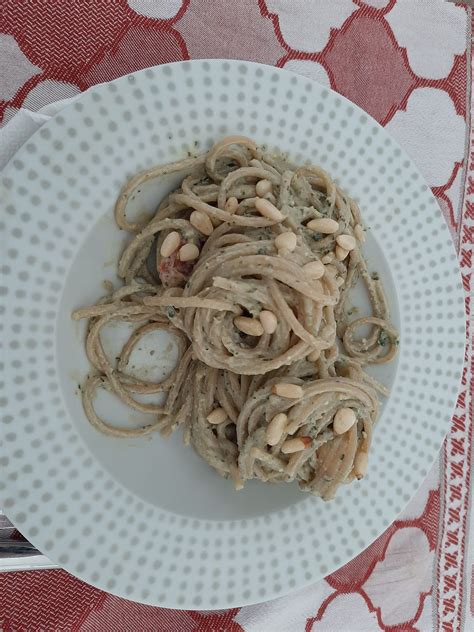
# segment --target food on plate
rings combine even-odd
[[[140,436],[159,430],[165,437],[181,426],[185,439],[210,466],[241,488],[247,479],[269,482],[298,482],[300,488],[327,500],[333,497],[339,485],[364,476],[379,407],[378,394],[387,396],[387,389],[364,371],[366,365],[390,362],[397,352],[398,335],[391,322],[382,283],[377,274],[370,274],[361,251],[365,233],[359,208],[319,166],[293,166],[284,159],[266,152],[247,137],[233,136],[219,140],[206,154],[140,172],[124,186],[115,204],[116,224],[133,235],[118,261],[118,273],[125,285],[110,292],[95,305],[74,311],[74,319],[89,318],[86,342],[87,355],[94,369],[82,390],[85,415],[98,430],[118,437]],[[142,337],[160,328],[176,336],[180,356],[174,372],[158,384],[137,377],[126,371],[130,355]],[[153,216],[140,224],[127,219],[127,204],[134,192],[146,181],[172,173],[184,175],[180,185],[162,200]],[[128,407],[151,415],[150,424],[137,428],[114,425],[98,417],[93,404],[98,387],[115,393]],[[107,358],[100,339],[102,329],[113,320],[133,323],[135,330],[116,359]],[[351,320],[348,311],[350,292],[360,278],[367,288],[373,314]],[[167,395],[163,405],[139,402],[139,395],[162,392]]]

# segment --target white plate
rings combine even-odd
[[[341,96],[298,75],[252,63],[214,60],[178,63],[145,70],[92,89],[37,132],[6,167],[1,183],[3,259],[4,385],[1,402],[4,415],[1,455],[0,504],[20,530],[48,557],[87,582],[130,599],[168,607],[207,609],[232,607],[273,598],[317,580],[357,554],[390,524],[415,492],[436,456],[448,426],[458,388],[465,338],[462,288],[454,247],[436,202],[411,160],[376,122]],[[377,427],[367,479],[341,489],[333,502],[326,503],[301,493],[292,485],[266,486],[256,481],[238,494],[182,443],[178,434],[167,441],[157,436],[127,441],[101,436],[90,427],[84,415],[77,387],[89,368],[83,348],[84,326],[71,322],[70,311],[100,297],[104,278],[115,279],[115,261],[125,238],[112,221],[112,210],[119,188],[130,175],[150,165],[176,160],[228,133],[240,133],[288,153],[293,161],[322,164],[359,203],[372,236],[367,253],[370,267],[379,271],[388,288],[393,318],[401,333],[400,359],[385,375],[393,390]],[[135,202],[138,211],[150,208],[173,183],[168,181],[144,188]]]

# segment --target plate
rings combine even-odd
[[[200,609],[227,608],[274,598],[318,580],[359,553],[393,521],[424,479],[445,435],[457,395],[465,343],[463,297],[458,266],[451,238],[436,202],[410,158],[372,118],[338,94],[296,74],[252,63],[215,60],[170,64],[138,72],[92,89],[44,125],[20,150],[5,169],[1,180],[3,264],[2,295],[4,353],[0,503],[20,531],[51,559],[86,582],[129,599],[159,606]],[[111,212],[118,192],[127,177],[151,165],[171,161],[205,149],[222,135],[246,134],[260,143],[287,153],[293,162],[321,164],[359,204],[371,235],[366,253],[371,269],[377,269],[388,288],[392,314],[401,336],[399,360],[383,377],[393,388],[377,426],[367,479],[342,488],[330,504],[299,492],[293,485],[271,486],[255,482],[238,494],[182,443],[178,432],[169,441],[157,436],[127,441],[101,436],[90,427],[82,411],[79,386],[89,368],[84,351],[84,324],[71,321],[71,310],[96,300],[103,293],[102,280],[117,280],[114,264],[126,238],[115,226]],[[175,183],[168,180],[143,188],[134,203],[137,213],[150,209]]]

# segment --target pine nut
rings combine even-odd
[[[272,183],[268,180],[263,179],[265,180],[260,180],[256,185],[256,192],[257,196],[262,197],[263,197],[269,193],[272,192]]]
[[[220,407],[215,409],[207,416],[207,420],[210,424],[214,425],[217,425],[223,423],[227,418],[227,414],[223,408]]]
[[[277,383],[272,386],[272,393],[281,397],[292,399],[299,399],[303,396],[304,392],[301,386],[289,383]]]
[[[332,234],[336,232],[339,228],[339,223],[331,218],[320,218],[318,219],[314,219],[307,223],[307,228],[315,232],[326,234]]]
[[[178,248],[180,244],[181,240],[180,234],[176,231],[172,231],[166,236],[161,245],[160,252],[161,257],[168,257],[172,255]]]
[[[355,249],[356,245],[356,241],[354,237],[351,235],[345,234],[341,234],[336,237],[336,241],[339,246],[344,249],[348,251]]]
[[[333,425],[334,433],[340,435],[346,432],[356,423],[357,419],[353,409],[349,408],[340,408],[336,413],[334,417]]]
[[[323,263],[320,261],[311,261],[303,266],[303,270],[310,278],[315,279],[319,279],[324,276],[325,269]]]
[[[262,310],[259,315],[259,319],[262,325],[264,332],[268,334],[273,334],[277,328],[278,322],[277,318],[274,313],[268,310]]]
[[[323,256],[321,260],[323,264],[329,264],[333,262],[334,260],[334,253],[331,252]]]
[[[344,279],[342,277],[338,276],[336,279],[336,284],[339,288],[340,287],[344,284]]]
[[[275,222],[283,221],[284,217],[280,210],[269,201],[263,198],[256,197],[255,202],[255,207],[260,214],[265,217]]]
[[[182,246],[179,251],[179,260],[183,262],[192,261],[198,258],[200,253],[199,249],[196,245],[191,243],[187,243]]]
[[[311,437],[297,437],[295,438],[286,440],[283,444],[281,448],[282,453],[286,454],[290,454],[301,451],[309,447],[312,443]]]
[[[285,432],[290,435],[292,435],[298,430],[300,426],[300,422],[298,420],[294,420],[290,422],[289,422],[285,428]]]
[[[338,245],[337,245],[335,249],[335,254],[336,258],[338,261],[342,261],[346,258],[349,253],[349,251],[345,249]]]
[[[279,413],[272,419],[267,427],[266,432],[266,441],[268,445],[273,446],[277,444],[280,440],[287,422],[287,415],[283,413]]]
[[[363,478],[367,474],[368,466],[368,455],[366,451],[362,451],[357,453],[354,462],[353,469],[355,476],[359,479]]]
[[[214,229],[214,228],[210,219],[206,214],[199,211],[192,211],[190,218],[190,224],[200,232],[207,236],[211,235]]]
[[[320,356],[321,352],[319,349],[316,349],[310,353],[307,357],[307,360],[311,362],[314,362],[318,360]]]
[[[264,333],[264,329],[260,321],[260,320],[248,317],[238,316],[233,321],[236,328],[248,335],[255,336],[260,336]]]
[[[285,250],[291,252],[295,250],[297,243],[297,239],[296,235],[292,232],[285,232],[278,235],[275,239],[275,245],[278,250]]]
[[[239,203],[236,197],[232,197],[228,198],[225,204],[225,209],[228,213],[233,214],[235,213],[238,207]]]
[[[366,237],[365,232],[363,228],[360,224],[357,224],[354,228],[354,232],[356,237],[361,243],[365,243]]]

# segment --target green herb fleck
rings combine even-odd
[[[380,346],[384,346],[390,341],[389,337],[385,331],[383,330],[381,330],[378,337],[378,343]]]
[[[380,278],[378,272],[374,272],[371,274],[371,278],[374,280],[378,281]]]
[[[266,254],[266,248],[260,248],[257,250],[257,254],[262,255]]]
[[[167,315],[170,319],[174,317],[176,315],[176,311],[174,307],[172,306],[168,306],[166,310]]]

